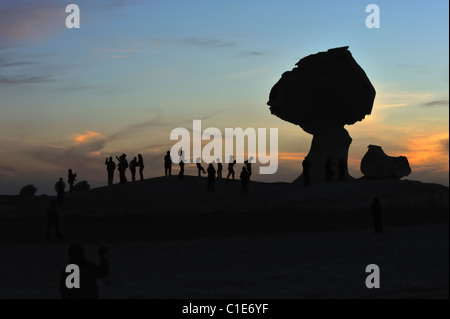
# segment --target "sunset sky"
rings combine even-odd
[[[66,179],[68,167],[78,173],[78,180],[86,180],[94,187],[106,185],[105,157],[127,154],[129,159],[142,152],[146,164],[145,177],[153,177],[163,175],[163,154],[176,142],[169,139],[170,131],[178,126],[192,129],[192,120],[200,119],[203,127],[216,127],[223,131],[228,127],[279,128],[279,170],[275,175],[256,176],[254,180],[291,182],[301,173],[301,161],[309,150],[312,137],[300,128],[271,115],[267,103],[270,90],[284,72],[292,69],[301,57],[336,47],[348,46],[354,58],[365,71],[377,92],[372,114],[363,121],[346,127],[353,139],[349,154],[350,173],[355,177],[361,177],[359,166],[369,144],[379,145],[391,156],[407,155],[413,172],[408,179],[449,185],[449,5],[447,0],[425,1],[365,1],[235,0],[129,0],[73,0],[81,9],[81,29],[66,29],[66,2],[58,0],[0,0],[0,194],[17,194],[22,186],[33,183],[40,193],[54,194],[53,185],[61,175]],[[366,29],[366,6],[371,3],[380,6],[380,29]],[[188,174],[195,174],[194,166],[185,168]]]

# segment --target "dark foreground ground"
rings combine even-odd
[[[370,229],[372,225],[370,206],[373,196],[381,196],[383,223],[387,228],[440,223],[448,223],[448,187],[411,181],[394,181],[382,182],[360,181],[350,183],[332,183],[311,188],[295,187],[291,184],[278,183],[274,184],[251,183],[249,196],[241,195],[239,181],[232,182],[220,181],[216,183],[216,193],[206,193],[206,179],[188,176],[181,182],[174,177],[149,179],[144,181],[96,189],[82,193],[67,194],[64,205],[60,210],[61,220],[60,225],[66,241],[89,242],[120,242],[189,239],[298,233],[324,231],[342,231],[356,229]],[[46,211],[50,200],[55,197],[40,196],[29,199],[22,199],[17,196],[0,196],[0,243],[32,243],[46,241]]]
[[[370,211],[352,210],[340,212],[306,211],[301,212],[289,211],[258,211],[238,213],[222,213],[164,214],[158,213],[145,215],[141,214],[130,214],[107,216],[62,216],[60,226],[64,237],[62,242],[98,243],[109,242],[159,241],[190,239],[217,238],[243,236],[261,236],[275,234],[287,234],[353,230],[364,229],[371,231],[372,227]],[[0,243],[47,243],[46,232],[46,220],[44,216],[3,220],[0,224]],[[393,208],[384,212],[383,224],[386,229],[441,223],[448,223],[448,212],[441,210],[426,211],[420,208],[410,209]]]
[[[448,225],[432,225],[388,229],[382,236],[375,236],[370,230],[355,230],[335,232],[300,233],[287,235],[239,236],[228,238],[213,238],[192,240],[113,242],[103,241],[84,245],[87,259],[97,261],[96,250],[100,244],[110,246],[111,284],[107,285],[103,279],[98,281],[101,298],[176,298],[253,299],[352,298],[449,298],[449,246]],[[59,298],[58,287],[59,275],[67,263],[68,242],[30,244],[0,244],[1,261],[0,268],[0,298]],[[365,284],[368,264],[377,264],[380,269],[380,289],[368,289]]]
[[[67,247],[74,242],[83,243],[89,259],[96,260],[95,251],[99,245],[108,245],[111,251],[112,286],[100,281],[102,297],[109,298],[448,298],[449,284],[448,187],[409,181],[346,183],[338,183],[307,189],[286,184],[252,183],[249,196],[241,196],[238,182],[218,182],[215,194],[205,193],[205,179],[190,177],[180,183],[175,179],[154,179],[127,185],[118,185],[67,196],[61,215],[62,240],[47,240],[45,213],[50,198],[42,196],[26,200],[8,196],[0,197],[0,256],[0,298],[58,298],[57,278],[67,259]],[[383,206],[384,235],[373,235],[370,204],[374,195],[380,196]],[[365,286],[365,266],[373,263],[379,265],[382,272],[382,289],[369,291]]]

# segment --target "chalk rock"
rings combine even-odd
[[[19,195],[19,196],[27,198],[30,198],[35,196],[37,189],[34,185],[29,184],[21,188]]]
[[[348,150],[352,140],[344,126],[353,124],[364,119],[366,115],[371,114],[375,95],[375,90],[364,71],[357,63],[346,46],[307,56],[299,61],[294,69],[283,74],[281,78],[271,90],[268,103],[271,113],[286,121],[299,125],[306,132],[314,136],[308,157],[311,163],[311,184],[325,181],[324,164],[329,156],[336,165],[342,158],[347,164]],[[345,168],[346,176],[349,170]],[[338,178],[336,173],[333,178]]]
[[[79,183],[75,184],[73,189],[74,191],[75,192],[88,191],[90,190],[90,186],[87,181],[80,181]]]
[[[411,173],[411,169],[408,160],[405,156],[393,157],[387,155],[380,146],[374,145],[369,145],[367,152],[362,159],[361,164],[361,171],[364,175],[365,178],[372,179],[399,179],[403,177],[407,176]]]
[[[371,113],[375,96],[375,90],[364,71],[355,61],[347,47],[341,47],[307,56],[299,61],[296,68],[284,73],[279,81],[275,84],[270,93],[268,104],[272,113],[284,120],[299,125],[308,133],[314,134],[331,125],[341,127],[363,120],[365,116]]]

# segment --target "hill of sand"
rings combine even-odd
[[[240,181],[217,181],[215,193],[206,192],[206,178],[187,176],[182,181],[172,176],[95,189],[82,193],[67,194],[61,216],[62,240],[47,240],[45,233],[46,222],[45,213],[52,196],[38,196],[29,200],[13,196],[0,196],[0,254],[3,258],[0,264],[0,298],[58,298],[58,276],[67,259],[67,247],[74,242],[83,243],[88,259],[96,260],[95,250],[100,245],[109,245],[111,252],[111,287],[99,282],[102,298],[448,298],[449,278],[448,199],[449,189],[443,186],[412,181],[366,181],[337,182],[306,188],[298,184],[250,182],[248,197],[240,194]],[[380,196],[385,232],[381,235],[373,235],[370,205],[374,196]],[[365,286],[365,267],[371,263],[379,264],[382,274],[382,289],[368,290]]]
[[[91,240],[105,238],[109,240],[129,240],[193,238],[295,232],[299,231],[340,230],[372,227],[370,205],[374,196],[379,196],[381,200],[384,225],[397,227],[440,222],[448,222],[449,188],[441,185],[404,180],[377,181],[359,180],[329,183],[310,187],[287,183],[270,183],[250,182],[248,195],[242,195],[240,181],[217,180],[214,193],[206,191],[207,178],[188,176],[181,181],[175,176],[154,178],[122,185],[118,184],[66,195],[64,206],[60,212],[65,233],[82,231],[82,235]],[[0,218],[7,220],[0,227],[0,238],[5,242],[37,240],[45,227],[45,214],[51,197],[40,196],[26,200],[16,196],[2,196],[0,200]],[[101,231],[92,227],[92,220],[111,226]],[[19,228],[28,223],[33,226],[24,235]]]

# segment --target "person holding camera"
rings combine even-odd
[[[69,188],[69,192],[73,192],[74,184],[76,180],[77,174],[78,173],[73,173],[72,169],[69,169],[68,172],[68,180]]]
[[[80,244],[74,244],[69,247],[68,253],[69,255],[69,260],[68,264],[76,264],[79,268],[79,274],[80,288],[68,288],[66,285],[66,278],[70,273],[65,272],[65,268],[61,274],[59,287],[62,300],[63,299],[100,299],[96,280],[99,278],[104,278],[109,276],[109,249],[106,247],[99,247],[98,252],[100,259],[99,265],[96,264],[84,258],[84,250]]]

